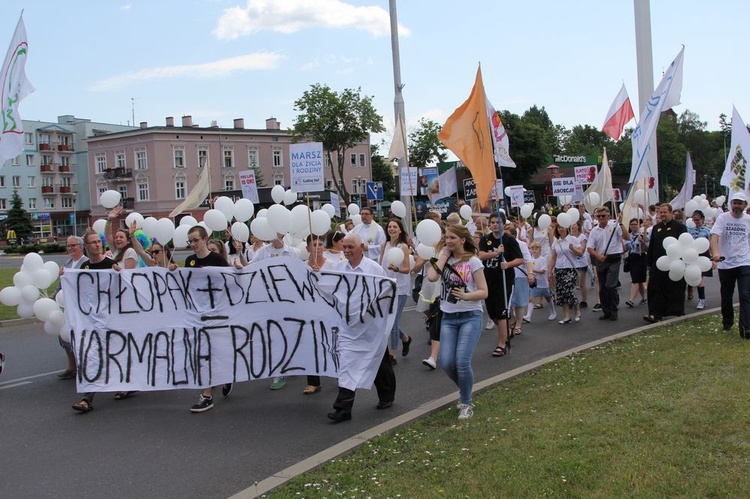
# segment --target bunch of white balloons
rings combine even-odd
[[[229,197],[221,196],[214,200],[214,207],[205,213],[202,222],[198,222],[192,217],[184,217],[175,231],[174,236],[174,242],[176,249],[188,246],[187,234],[194,225],[203,225],[209,232],[226,230],[231,222],[231,234],[234,239],[246,243],[250,237],[250,230],[246,223],[253,215],[255,210],[253,203],[244,197],[233,202]]]
[[[697,286],[701,281],[702,273],[711,269],[712,265],[710,258],[700,255],[709,249],[710,243],[708,239],[702,238],[695,239],[688,233],[682,233],[679,238],[669,237],[664,239],[663,246],[667,254],[657,259],[656,265],[658,269],[669,273],[670,280],[677,281],[683,278],[689,286]]]
[[[22,318],[30,318],[35,317],[44,322],[44,330],[49,334],[56,335],[60,334],[69,342],[69,334],[65,326],[65,317],[62,308],[62,292],[58,293],[55,300],[48,298],[46,293],[48,288],[53,285],[58,278],[60,267],[53,261],[44,262],[42,256],[37,253],[30,253],[25,256],[20,269],[13,277],[14,286],[4,287],[0,292],[0,303],[7,306],[16,306],[18,316]]]
[[[700,194],[702,195],[695,196],[685,204],[685,217],[690,218],[696,210],[702,211],[706,217],[714,219],[718,213],[718,209],[711,207],[709,202],[705,194]],[[720,196],[715,199],[717,206],[722,206],[726,200],[725,196]]]

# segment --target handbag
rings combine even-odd
[[[415,278],[414,285],[411,294],[412,298],[415,303],[419,301],[424,277],[422,273],[419,273]]]
[[[627,273],[630,271],[629,262],[629,256],[623,259],[623,272]]]

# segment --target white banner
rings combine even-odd
[[[330,203],[334,208],[334,215],[335,217],[339,217],[341,216],[341,212],[340,199],[338,194],[331,191],[330,194]]]
[[[323,146],[322,142],[310,142],[304,143],[290,144],[290,167],[291,189],[296,192],[303,192],[324,191],[324,179]]]
[[[245,198],[256,204],[259,204],[258,189],[254,170],[244,170],[239,172],[239,180],[244,199]]]
[[[402,196],[417,196],[418,176],[418,167],[400,167],[400,192]]]
[[[592,184],[595,180],[597,176],[597,165],[587,165],[585,166],[579,166],[574,168],[575,174],[576,184],[581,185]]]
[[[517,185],[515,186],[509,186],[510,195],[511,207],[520,207],[525,204],[524,193],[524,189],[523,185]]]
[[[557,196],[568,195],[573,196],[575,193],[575,177],[561,177],[559,178],[553,178],[552,181],[553,196]]]
[[[172,271],[156,267],[117,271],[67,270],[61,278],[67,325],[71,332],[71,343],[76,356],[78,391],[158,390],[205,387],[277,376],[313,374],[341,378],[347,388],[371,388],[395,315],[396,285],[394,280],[378,276],[327,271],[314,272],[300,259],[284,257],[255,263],[240,270],[223,268],[183,269]]]

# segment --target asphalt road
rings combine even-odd
[[[336,381],[324,377],[322,393],[303,397],[304,377],[289,378],[285,390],[269,391],[270,379],[239,384],[229,399],[216,398],[216,408],[203,414],[191,414],[188,409],[197,399],[197,390],[145,392],[125,401],[114,401],[111,394],[97,394],[94,411],[86,414],[75,413],[70,406],[79,399],[73,381],[61,381],[54,375],[65,367],[65,357],[55,338],[45,334],[40,324],[0,327],[0,350],[6,354],[6,371],[0,379],[0,456],[1,496],[6,497],[148,497],[171,498],[197,497],[226,498],[275,473],[333,445],[436,398],[455,393],[457,389],[440,370],[430,371],[420,363],[430,353],[422,318],[412,308],[403,314],[402,327],[415,338],[410,356],[398,359],[396,404],[387,411],[375,411],[377,397],[374,390],[358,392],[352,421],[333,425],[326,417],[336,396]],[[514,340],[511,354],[499,359],[490,355],[498,340],[495,330],[484,331],[474,358],[475,377],[479,381],[605,336],[644,325],[645,305],[632,309],[622,308],[618,322],[598,320],[599,314],[584,309],[582,322],[566,325],[547,321],[547,310],[536,310],[532,323],[524,326],[523,334]],[[718,278],[708,279],[709,307],[718,306]],[[688,313],[694,310],[695,300],[685,305]],[[483,417],[481,405],[477,406],[477,416]],[[621,291],[622,296],[630,289],[628,284]]]

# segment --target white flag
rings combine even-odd
[[[680,210],[684,209],[687,202],[692,199],[693,193],[693,187],[695,183],[695,173],[691,159],[690,154],[687,152],[686,164],[685,182],[681,190],[675,198],[671,200],[670,204],[673,210]]]
[[[24,137],[22,120],[18,111],[18,105],[27,95],[35,90],[26,77],[25,66],[28,53],[28,45],[25,27],[21,16],[18,22],[4,61],[0,78],[0,85],[2,83],[0,108],[2,129],[0,135],[0,167],[9,159],[19,156],[23,151]]]
[[[439,193],[435,194],[431,194],[430,199],[433,204],[438,200],[444,198],[449,197],[456,193],[458,189],[457,182],[456,169],[455,166],[439,175],[438,180]]]
[[[655,160],[656,134],[656,129],[662,112],[680,104],[683,76],[683,65],[684,47],[683,47],[664,75],[659,85],[656,89],[645,107],[641,112],[639,122],[632,136],[632,146],[633,150],[631,172],[628,183],[634,183],[637,179],[651,177],[658,180],[658,168]],[[654,188],[659,188],[655,184]]]
[[[182,203],[175,208],[169,215],[169,217],[174,217],[186,210],[194,209],[199,207],[209,194],[210,190],[209,179],[210,173],[209,160],[207,159],[206,165],[200,175],[197,183]]]
[[[747,159],[745,155],[750,153],[750,133],[744,123],[737,110],[733,106],[731,147],[726,166],[721,178],[720,184],[729,188],[730,193],[736,191],[746,190],[747,186],[746,182],[747,176]]]
[[[407,158],[407,153],[405,129],[403,117],[399,114],[397,121],[391,146],[389,152],[389,159],[396,159]]]
[[[587,210],[592,213],[597,206],[602,206],[613,199],[611,172],[608,162],[606,149],[605,147],[603,154],[602,161],[602,165],[594,181],[584,193],[584,202]],[[593,192],[598,193],[600,202],[595,206],[590,203],[588,195]]]
[[[515,168],[516,164],[512,159],[509,152],[509,138],[500,117],[488,99],[485,98],[491,129],[491,135],[493,140],[495,160],[500,167],[506,167]]]

